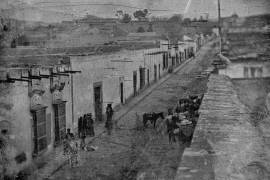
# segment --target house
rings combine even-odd
[[[1,57],[1,70],[0,97],[1,101],[0,108],[0,126],[1,136],[7,137],[8,147],[12,153],[9,153],[9,161],[7,173],[14,174],[40,160],[40,158],[45,157],[56,146],[62,143],[67,128],[70,128],[72,124],[71,111],[71,97],[70,80],[67,73],[60,73],[61,66],[69,67],[69,58],[65,56],[47,55],[45,56],[33,56]]]

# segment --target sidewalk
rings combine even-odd
[[[51,176],[56,172],[63,167],[68,164],[67,157],[61,154],[63,154],[63,148],[61,147],[57,147],[46,158],[46,163],[43,167],[36,170],[29,178],[31,180],[46,179],[50,179]],[[137,96],[133,98],[126,104],[122,105],[116,112],[115,110],[114,118],[116,124],[121,118],[122,118],[130,111],[131,111],[133,107],[140,103],[144,98],[151,94],[152,91],[163,83],[174,73],[180,70],[185,67],[184,66],[196,58],[191,58],[186,60],[173,69],[173,73],[169,73],[162,77],[155,83],[151,85],[148,87]],[[97,123],[95,126],[95,137],[89,137],[86,139],[86,143],[89,144],[107,132],[104,126],[104,123]]]

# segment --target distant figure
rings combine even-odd
[[[75,138],[72,138],[69,144],[69,161],[70,167],[74,167],[78,165],[79,161],[78,160],[78,144],[75,140]]]
[[[168,108],[168,115],[173,115],[173,108]]]
[[[88,124],[88,118],[86,114],[84,114],[82,120],[82,134],[86,135],[84,136],[88,135],[88,128],[87,130]]]
[[[69,152],[69,145],[70,141],[74,138],[74,134],[70,132],[70,128],[68,128],[67,131],[64,141],[63,140],[64,155],[67,155]]]
[[[78,134],[79,138],[80,138],[83,131],[83,118],[81,117],[79,117],[78,122]]]
[[[66,139],[70,140],[74,138],[74,134],[72,132],[71,134],[71,129],[69,128],[68,127],[66,135]]]
[[[109,136],[111,133],[111,131],[113,127],[111,126],[113,126],[112,117],[114,112],[112,108],[111,104],[107,104],[106,111],[107,120],[105,126],[107,128]]]
[[[176,125],[174,121],[173,123],[173,117],[172,115],[168,115],[166,119],[167,131],[169,139],[169,143],[171,144],[171,143],[176,141],[175,138],[174,134],[173,133],[174,130]]]
[[[92,117],[92,115],[90,112],[87,116],[87,125],[88,133],[91,137],[95,136],[94,127],[94,121]]]

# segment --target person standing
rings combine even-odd
[[[88,124],[89,134],[91,137],[95,136],[94,127],[94,121],[92,117],[92,115],[90,112],[88,115]]]
[[[107,120],[105,126],[107,129],[109,136],[111,133],[111,131],[113,127],[111,126],[113,126],[112,117],[114,112],[112,108],[111,104],[107,104],[106,111]]]
[[[74,138],[74,134],[70,132],[70,127],[69,129],[68,127],[67,132],[65,136],[65,140],[64,138],[63,145],[64,155],[67,155],[69,152],[69,144],[72,138],[73,139]]]
[[[83,133],[86,137],[88,134],[87,130],[88,124],[88,119],[86,114],[83,115],[82,126],[82,135]]]
[[[83,118],[81,117],[79,117],[78,122],[78,135],[80,139],[81,137],[81,136],[83,129]]]

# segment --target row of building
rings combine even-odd
[[[0,62],[1,66],[0,71],[0,124],[1,136],[7,137],[9,152],[9,164],[6,170],[8,174],[16,173],[20,170],[40,160],[62,143],[67,127],[76,134],[77,128],[78,118],[84,114],[88,113],[92,113],[96,121],[102,121],[104,118],[106,104],[112,104],[113,108],[121,107],[133,97],[168,73],[169,69],[176,67],[193,55],[206,40],[200,41],[190,39],[171,46],[168,41],[160,41],[160,46],[152,48],[133,50],[122,49],[118,51],[107,53],[98,53],[88,52],[80,53],[21,55],[1,57]]]

